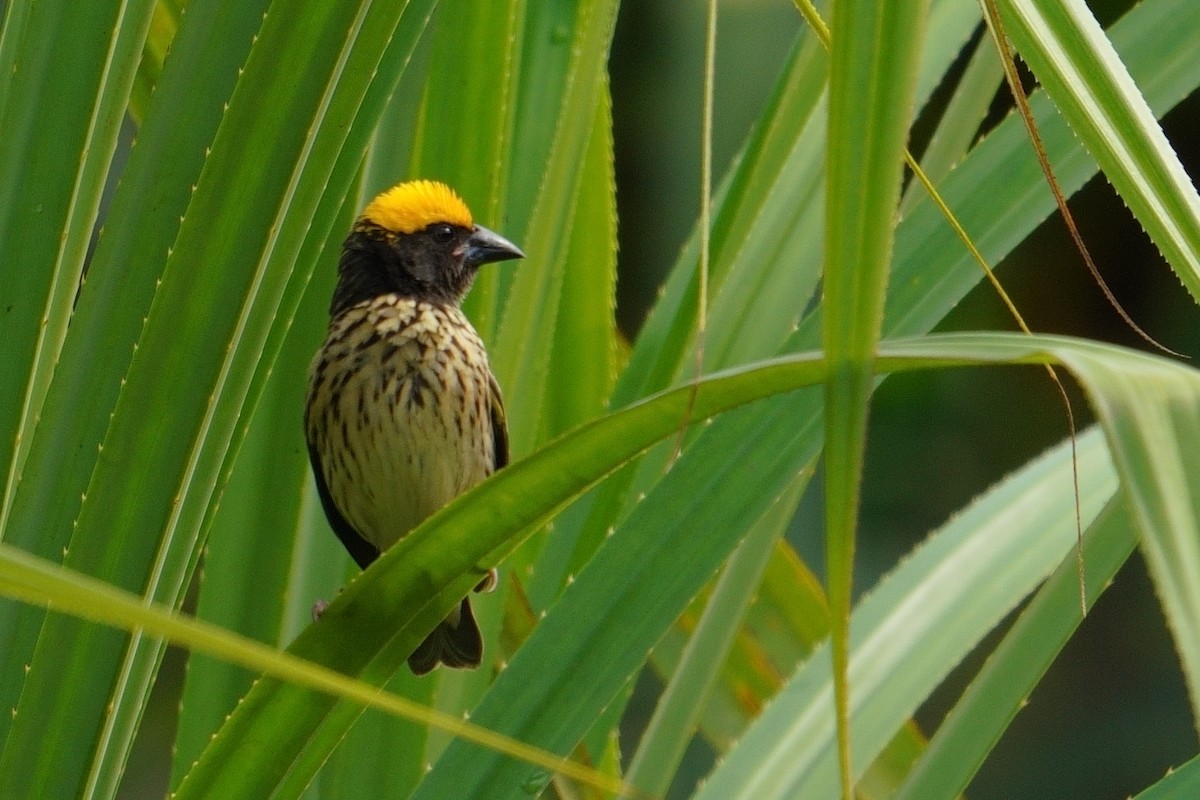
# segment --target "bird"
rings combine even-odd
[[[401,182],[368,202],[342,246],[327,335],[310,365],[304,416],[305,435],[318,494],[331,527],[359,567],[367,568],[381,553],[446,504],[509,463],[509,445],[503,399],[482,340],[460,307],[481,265],[525,257],[522,250],[501,235],[475,223],[465,201],[446,184],[428,179]],[[467,595],[407,659],[413,674],[424,675],[440,664],[453,668],[477,668],[482,661],[483,641]],[[494,589],[497,571],[490,569],[475,588],[476,592]]]

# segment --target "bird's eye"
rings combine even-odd
[[[434,240],[440,243],[448,243],[454,238],[454,232],[452,227],[447,224],[438,224],[433,227],[432,234]]]

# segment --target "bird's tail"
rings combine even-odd
[[[459,607],[437,626],[408,658],[409,667],[416,676],[428,673],[440,662],[451,668],[477,668],[482,660],[483,643],[481,634],[472,612],[468,598],[463,598]]]

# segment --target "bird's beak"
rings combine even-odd
[[[482,226],[476,226],[465,244],[464,260],[474,265],[523,258],[525,255],[521,249],[500,235]]]

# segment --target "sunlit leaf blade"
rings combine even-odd
[[[1012,607],[1071,552],[1076,534],[1071,493],[1060,489],[1071,482],[1070,448],[1062,445],[975,502],[920,547],[877,586],[856,609],[852,625],[851,706],[855,765],[866,765],[942,677]],[[826,645],[802,666],[696,795],[702,800],[725,800],[787,798],[834,798],[840,794],[837,764],[829,651]],[[1098,434],[1080,438],[1084,512],[1089,521],[1117,489],[1116,477],[1104,454],[1104,441]]]
[[[825,116],[823,93],[827,63],[825,49],[814,36],[805,36],[782,72],[777,91],[717,196],[710,278],[712,302],[705,342],[705,359],[710,370],[777,353],[801,318],[819,283],[821,261],[820,230],[823,218],[821,187]],[[615,406],[680,379],[690,369],[691,327],[694,321],[696,240],[692,235],[662,295],[640,335],[628,368],[623,373],[612,398]],[[663,472],[665,453],[641,467],[639,476],[611,482],[585,505],[571,509],[557,528],[558,539],[574,546],[576,552],[566,567],[540,568],[530,595],[546,599],[548,582],[556,592],[566,574],[578,571],[620,513],[619,508],[633,481],[632,496],[648,490]],[[979,13],[973,7],[942,2],[934,19],[942,36],[924,55],[920,94],[927,97]]]
[[[710,275],[712,300],[704,356],[710,370],[775,354],[794,329],[819,284],[821,261],[820,230],[824,214],[821,190],[825,115],[824,90],[827,68],[825,47],[807,31],[784,67],[774,96],[716,197]],[[696,237],[693,233],[673,271],[665,290],[640,334],[630,362],[613,393],[614,406],[681,379],[690,368],[695,307]],[[558,537],[576,549],[567,566],[541,565],[530,594],[544,600],[586,561],[616,516],[632,481],[635,493],[647,490],[661,474],[666,454],[641,467],[641,475],[611,482],[589,503],[572,509],[557,529]],[[943,1],[936,19],[941,38],[924,56],[920,93],[926,98],[978,15],[977,9]]]
[[[144,120],[153,94],[161,77],[165,60],[180,24],[183,12],[187,5],[187,0],[159,0],[155,4],[129,102],[128,113],[139,127]]]
[[[222,104],[231,91],[266,4],[262,1],[219,4],[196,1],[181,34],[175,40],[171,58],[162,75],[155,101],[163,112],[149,116],[140,128],[138,146],[131,153],[79,295],[60,359],[24,469],[27,479],[18,486],[4,540],[46,558],[61,560],[109,423],[109,418],[171,247],[222,114]],[[45,612],[28,606],[0,606],[0,684],[0,707],[14,708]],[[6,729],[12,717],[2,715],[0,729]],[[157,538],[157,532],[147,531],[142,536]]]
[[[615,794],[623,788],[617,780],[497,735],[454,716],[444,714],[354,680],[331,670],[199,621],[192,620],[156,604],[147,604],[135,595],[0,543],[0,594],[76,614],[78,618],[126,629],[140,629],[188,647],[302,686],[348,698],[362,706],[383,709],[394,715],[439,727],[544,768],[556,771]]]
[[[1200,758],[1194,758],[1181,766],[1172,771],[1152,786],[1135,796],[1134,800],[1188,800],[1200,792]]]
[[[1195,491],[1196,477],[1200,472],[1200,383],[1194,372],[1167,368],[1164,364],[1146,359],[1134,368],[1108,360],[1096,352],[1090,351],[1071,357],[1068,363],[1093,389],[1093,405],[1111,440],[1111,450],[1141,536],[1140,545],[1175,642],[1192,708],[1193,724],[1200,728],[1200,495]]]
[[[597,112],[586,157],[579,199],[572,222],[569,254],[562,284],[564,311],[557,323],[551,352],[550,379],[546,382],[547,405],[538,436],[543,441],[603,412],[615,377],[617,346],[615,325],[613,321],[616,275],[616,226],[609,99],[605,95]],[[578,542],[573,536],[540,536],[514,558],[511,567],[518,574],[529,602],[540,608],[559,590],[573,567]]]
[[[763,581],[756,589],[743,629],[738,635],[700,721],[700,732],[720,755],[728,750],[780,689],[786,678],[828,635],[828,614],[823,591],[815,577],[809,573],[786,541],[778,541],[768,563]],[[855,791],[865,800],[891,798],[924,746],[924,738],[914,725],[905,726],[861,778]],[[688,634],[693,630],[702,602],[696,602],[656,646],[651,659],[660,673],[670,674]],[[747,558],[748,551],[745,540],[733,558]],[[632,772],[627,779],[635,783]]]
[[[598,100],[585,155],[575,214],[570,227],[570,240],[562,286],[562,312],[556,325],[550,357],[551,380],[545,386],[546,406],[539,442],[554,437],[603,412],[615,378],[617,352],[616,329],[614,324],[617,256],[617,225],[612,133],[611,103],[606,82]]]
[[[308,365],[316,344],[324,335],[338,249],[327,248],[304,296],[239,452],[227,488],[223,493],[206,544],[200,576],[197,617],[256,640],[282,647],[289,641],[295,628],[311,621],[307,605],[324,596],[331,596],[342,583],[349,558],[337,556],[341,544],[323,531],[306,530],[301,523],[309,470],[308,456],[300,438],[298,409],[302,408]],[[189,659],[176,731],[171,785],[176,785],[255,677],[238,667],[195,654]],[[317,534],[335,555],[309,567],[325,571],[325,594],[298,598],[302,617],[296,619],[297,604],[288,602],[298,571],[307,571],[297,551],[309,546],[303,539]],[[348,229],[358,208],[357,192],[351,192],[337,218],[334,239]]]
[[[1003,732],[1027,700],[1033,688],[1080,623],[1078,563],[1073,559],[1066,559],[1038,591],[930,740],[928,747],[895,796],[895,800],[951,800],[959,796]],[[1136,544],[1135,528],[1120,497],[1114,499],[1087,532],[1084,541],[1084,573],[1087,583],[1087,596],[1094,600],[1105,590]]]
[[[522,395],[523,402],[508,407],[509,428],[515,455],[527,451],[534,443],[546,402],[545,391],[557,317],[561,310],[561,289],[570,242],[566,235],[578,201],[583,166],[597,109],[601,108],[607,84],[602,78],[616,15],[616,4],[610,0],[590,0],[580,8],[561,115],[524,244],[527,257],[518,267],[502,315],[492,358],[493,369],[504,390]]]
[[[748,143],[714,198],[710,287],[714,300],[713,315],[723,314],[723,282],[741,266],[750,280],[757,279],[762,264],[776,261],[791,265],[792,288],[786,296],[796,307],[805,303],[817,279],[817,268],[802,277],[796,261],[809,261],[817,239],[813,223],[799,223],[813,212],[811,201],[819,202],[819,129],[825,119],[822,99],[828,66],[824,48],[811,36],[802,38],[781,71],[779,83]],[[620,406],[672,384],[678,378],[681,365],[688,362],[695,322],[697,243],[694,233],[672,270],[662,294],[642,328],[628,364],[613,391],[613,406]],[[735,335],[726,324],[716,322],[709,332],[706,350],[712,359],[730,345],[724,340]],[[757,340],[764,336],[761,324],[745,333]],[[791,309],[790,323],[798,319],[799,310]],[[783,330],[770,332],[776,338],[787,335]]]
[[[1083,0],[1047,3],[1030,0],[999,0],[1007,30],[1021,54],[1121,196],[1195,300],[1200,300],[1200,198],[1133,78]],[[1200,6],[1186,2],[1164,2],[1162,11],[1170,22],[1158,28],[1163,47],[1168,37],[1190,38],[1200,23]]]
[[[420,129],[408,173],[446,181],[462,195],[480,222],[497,226],[503,219],[509,165],[507,155],[512,148],[512,118],[514,114],[511,87],[520,52],[514,48],[524,18],[523,3],[516,0],[491,3],[444,3],[438,10],[438,27],[432,31],[430,70],[424,83]]]
[[[905,43],[919,51],[919,65],[914,92],[917,114],[921,113],[939,86],[946,78],[951,64],[958,58],[978,27],[981,14],[980,7],[974,3],[959,3],[954,0],[931,0],[928,7],[925,37],[919,44],[911,41]]]
[[[747,615],[744,631],[738,636],[701,722],[700,731],[718,752],[724,752],[733,744],[805,657],[828,636],[828,613],[823,588],[786,541],[778,541]],[[680,656],[690,631],[694,629],[708,594],[703,592],[655,647],[651,660],[660,673],[669,675]]]
[[[150,0],[102,0],[82,6],[69,0],[51,2],[7,4],[0,40],[0,68],[5,76],[0,94],[0,130],[4,130],[4,147],[0,149],[0,251],[6,260],[0,274],[0,297],[5,298],[0,320],[0,360],[7,372],[0,397],[0,535],[4,535],[5,521],[63,340],[81,275],[142,44],[154,3]]]
[[[697,623],[643,734],[627,771],[628,783],[656,796],[665,795],[708,702],[708,698],[720,676],[724,663],[769,561],[775,551],[774,546],[791,520],[797,502],[808,482],[808,474],[801,474],[787,492],[758,522],[730,557],[705,603],[704,612]]]
[[[878,3],[873,0],[835,0],[833,8],[826,171],[825,260],[823,275],[823,345],[830,370],[824,393],[824,427],[826,582],[831,622],[831,639],[843,796],[850,800],[853,792],[848,676],[853,567],[869,403],[875,375],[872,361],[881,330],[905,151],[928,2]]]
[[[314,783],[321,800],[358,800],[365,797],[408,797],[427,769],[426,744],[436,730],[417,722],[401,720],[379,709],[367,709],[356,721],[338,747],[323,766]],[[437,682],[418,678],[403,669],[385,687],[388,691],[423,705],[433,707]]]
[[[821,217],[819,141],[825,113],[821,100],[827,66],[824,50],[814,39],[807,39],[784,66],[776,93],[735,168],[715,198],[710,289],[714,299],[706,348],[710,364],[723,362],[722,351],[760,354],[777,352],[779,341],[791,331],[819,278],[819,247],[814,248]],[[630,360],[614,387],[610,404],[617,408],[676,382],[683,364],[690,364],[696,299],[696,241],[693,235],[677,263],[659,301],[642,330]],[[539,609],[557,595],[568,576],[585,564],[621,514],[631,485],[642,479],[641,489],[650,486],[661,473],[666,456],[662,455],[653,466],[626,470],[570,509],[556,524],[556,540],[549,551],[566,557],[539,565],[529,592]],[[728,301],[722,288],[727,277],[741,273],[743,284]],[[754,294],[770,299],[770,307],[750,309]],[[763,266],[778,261],[789,269],[763,270]],[[753,324],[741,324],[748,315]]]

